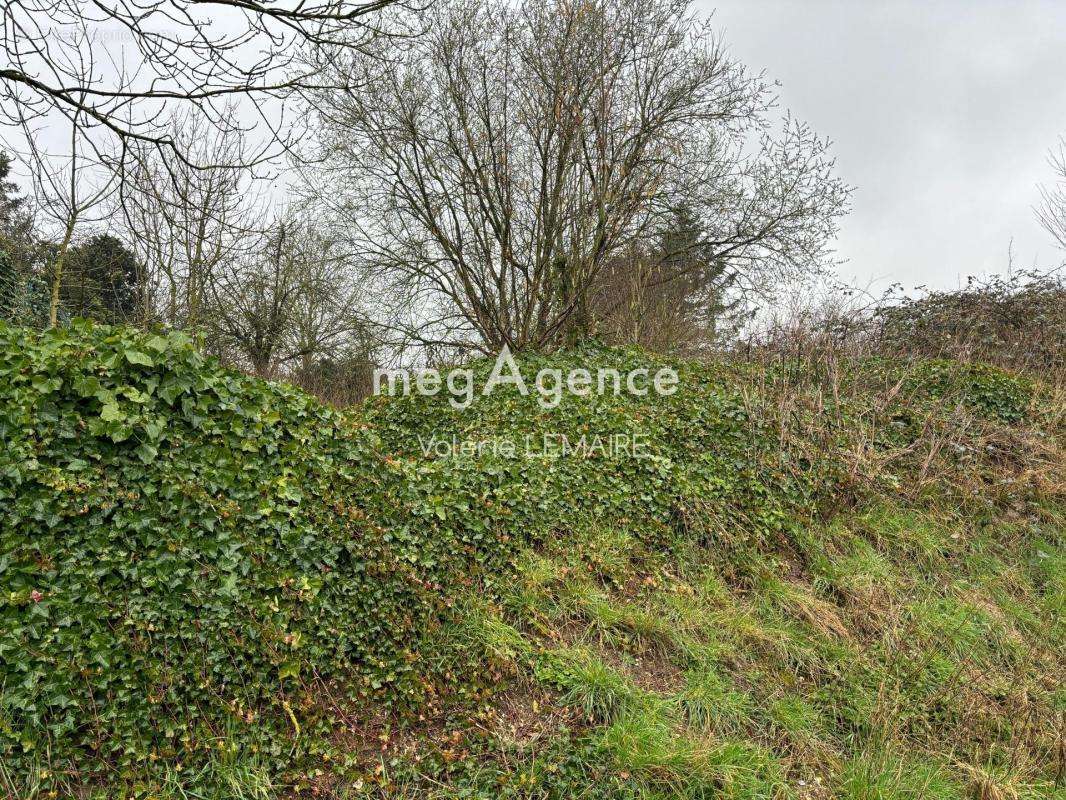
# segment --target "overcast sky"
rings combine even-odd
[[[1066,131],[1066,0],[1020,2],[969,0],[697,0],[700,11],[711,12],[735,58],[781,82],[781,105],[833,140],[840,176],[856,187],[852,212],[843,222],[837,252],[849,261],[839,271],[848,282],[955,287],[969,275],[1004,271],[1012,238],[1015,267],[1057,265],[1066,258],[1035,221],[1031,207],[1039,201],[1038,183],[1052,181],[1045,154]]]
[[[945,288],[960,285],[968,275],[1004,271],[1012,239],[1015,267],[1058,265],[1066,258],[1036,222],[1031,208],[1040,201],[1037,184],[1053,180],[1045,155],[1066,131],[1066,0],[696,0],[699,13],[710,14],[733,54],[747,66],[781,82],[781,106],[833,140],[839,174],[855,188],[852,213],[843,220],[837,251],[846,261],[839,276],[850,283],[880,287],[899,280],[909,289],[919,284]]]

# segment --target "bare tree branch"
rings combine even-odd
[[[1061,138],[1057,150],[1052,150],[1048,156],[1048,161],[1056,176],[1056,182],[1051,188],[1041,186],[1042,203],[1036,210],[1038,221],[1056,241],[1061,248],[1066,249],[1066,138]]]
[[[589,296],[609,262],[635,242],[649,239],[680,204],[696,211],[714,257],[738,272],[814,269],[823,260],[850,191],[834,175],[826,144],[805,126],[788,120],[776,137],[765,129],[774,99],[767,84],[729,56],[719,36],[675,0],[524,0],[448,0],[429,12],[426,35],[405,43],[388,60],[373,50],[344,54],[324,48],[323,73],[350,75],[365,90],[306,93],[321,123],[319,165],[310,178],[363,259],[392,294],[436,320],[435,329],[417,329],[418,339],[477,343],[483,349],[554,346],[594,329],[598,321]]]
[[[245,131],[248,124],[264,130],[262,147],[243,154],[249,163],[261,163],[288,149],[293,137],[285,104],[295,91],[333,86],[351,91],[356,85],[336,71],[329,85],[307,66],[307,54],[328,48],[335,52],[362,51],[373,41],[402,34],[409,27],[403,13],[418,8],[401,0],[339,0],[264,2],[249,0],[13,0],[0,5],[0,125],[24,118],[51,118],[58,115],[79,126],[90,125],[122,142],[122,156],[133,143],[150,144],[180,161],[189,157],[172,135],[167,122],[172,113],[203,116],[212,126],[230,133]],[[86,72],[83,64],[96,53],[97,68]],[[234,102],[242,103],[241,114],[233,114]]]

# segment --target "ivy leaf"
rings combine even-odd
[[[101,385],[99,380],[96,376],[90,375],[83,375],[75,380],[73,386],[74,391],[81,397],[91,397],[97,394],[101,389]]]
[[[145,430],[150,440],[157,440],[161,434],[164,426],[162,420],[154,419],[146,423]]]
[[[150,399],[150,395],[143,391],[131,386],[127,386],[122,388],[122,393],[133,402],[139,404],[144,404]]]
[[[152,444],[146,442],[139,445],[135,450],[136,453],[143,463],[148,464],[155,460],[158,454],[158,449]]]
[[[125,350],[124,355],[127,361],[132,364],[136,364],[150,367],[154,366],[154,362],[152,358],[146,354],[136,350]]]
[[[48,394],[61,388],[63,382],[61,378],[55,377],[50,378],[42,375],[38,375],[33,377],[32,384],[34,389],[42,394]]]
[[[114,403],[105,403],[100,413],[100,418],[107,422],[120,422],[125,420],[126,418],[119,406]]]

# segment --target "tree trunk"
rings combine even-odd
[[[58,320],[58,311],[60,299],[60,293],[65,256],[69,248],[76,222],[76,217],[72,216],[67,223],[62,242],[53,265],[49,310],[49,328],[57,328]]]

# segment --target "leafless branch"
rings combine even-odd
[[[312,176],[319,195],[351,237],[354,249],[393,294],[437,321],[433,330],[415,321],[411,333],[432,341],[474,342],[482,349],[554,346],[597,327],[590,295],[607,265],[635,242],[650,239],[680,204],[699,214],[706,246],[734,272],[810,269],[822,262],[850,190],[834,177],[826,144],[805,126],[787,119],[780,134],[770,135],[766,118],[775,101],[766,82],[730,57],[718,35],[675,0],[525,0],[448,0],[429,11],[425,35],[405,43],[387,59],[372,49],[357,53],[324,50],[323,73],[350,75],[364,90],[306,93],[321,125],[319,166]]]
[[[219,130],[234,133],[253,125],[263,131],[261,147],[243,154],[249,163],[262,163],[288,148],[294,135],[286,115],[287,101],[295,91],[327,86],[316,71],[306,67],[308,53],[361,51],[374,41],[402,34],[410,28],[404,13],[418,8],[401,0],[341,0],[258,2],[251,0],[13,0],[0,6],[0,125],[24,118],[53,120],[58,116],[80,126],[91,126],[123,144],[118,152],[124,156],[133,144],[150,144],[168,156],[194,164],[175,138],[167,121],[173,114],[200,115]],[[330,76],[337,88],[353,90],[356,84],[336,71]],[[95,57],[96,69],[85,70],[85,62]],[[241,114],[232,114],[234,102],[242,104]]]
[[[1042,203],[1036,210],[1038,221],[1056,241],[1061,248],[1066,249],[1066,138],[1061,138],[1057,150],[1052,150],[1048,156],[1048,161],[1056,176],[1056,183],[1050,187],[1041,186]]]

